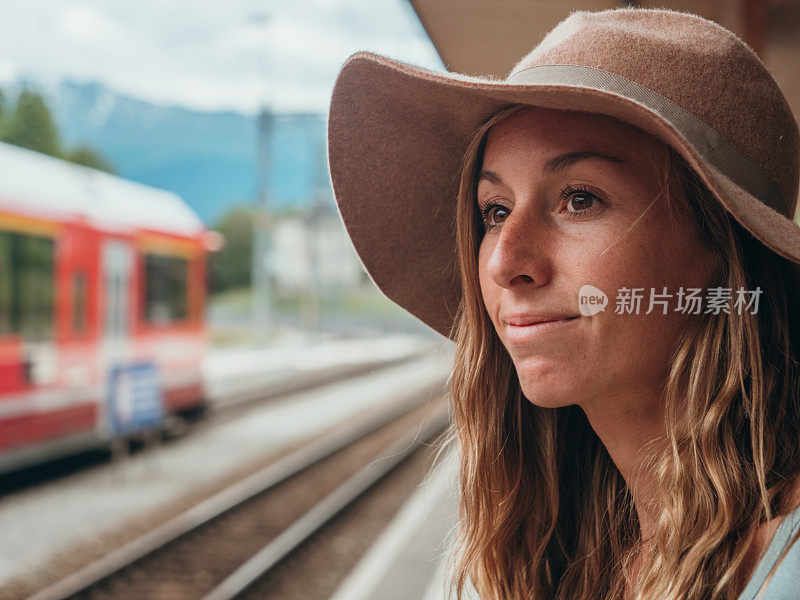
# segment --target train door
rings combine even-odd
[[[104,322],[104,332],[103,336],[106,356],[109,360],[120,360],[130,353],[131,343],[130,305],[134,260],[134,251],[129,243],[116,240],[105,241],[103,249]]]
[[[107,396],[108,424],[113,435],[125,435],[151,428],[160,424],[164,416],[162,396],[156,365],[151,361],[138,359],[135,353],[131,317],[134,304],[134,285],[135,251],[131,244],[120,240],[108,240],[103,247],[104,315],[104,360],[107,376]]]

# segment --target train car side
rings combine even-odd
[[[0,271],[0,472],[161,427],[171,415],[201,410],[204,405],[201,369],[206,340],[203,322],[207,233],[198,218],[177,196],[0,143]]]

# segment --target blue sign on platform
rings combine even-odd
[[[160,425],[164,419],[164,410],[162,394],[156,366],[150,362],[123,365],[118,365],[112,368],[109,378],[108,409],[109,419],[113,433],[117,435],[131,433]]]

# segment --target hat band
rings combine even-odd
[[[578,65],[539,65],[526,68],[511,74],[505,82],[521,85],[531,84],[570,85],[608,92],[635,101],[658,115],[680,133],[701,155],[704,159],[741,187],[770,207],[786,216],[788,211],[786,204],[773,180],[756,164],[746,157],[715,130],[697,117],[659,94],[635,82],[604,70]]]

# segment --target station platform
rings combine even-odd
[[[271,344],[259,347],[217,347],[210,349],[203,363],[203,385],[208,400],[212,407],[223,408],[266,394],[274,396],[313,386],[423,354],[441,347],[441,343],[417,335],[401,334],[356,338],[345,338],[318,333],[287,330]]]
[[[431,472],[423,485],[415,492],[329,600],[446,600],[450,549],[457,517],[457,467],[455,454],[451,451]]]

